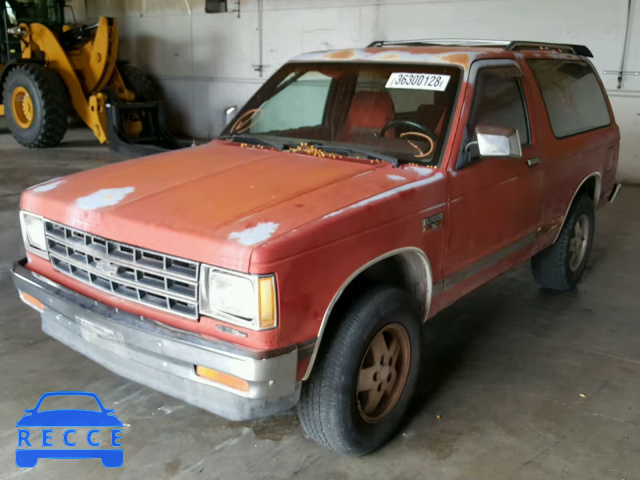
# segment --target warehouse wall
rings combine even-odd
[[[120,18],[121,56],[149,70],[160,80],[167,96],[173,126],[198,137],[211,138],[223,128],[223,108],[232,105],[242,105],[267,77],[289,58],[306,51],[363,46],[375,39],[401,39],[447,37],[515,39],[530,39],[587,44],[595,54],[594,63],[605,81],[623,136],[619,173],[620,179],[640,182],[640,76],[625,76],[622,89],[618,89],[616,75],[603,75],[604,70],[619,70],[627,18],[627,0],[398,0],[264,0],[263,29],[263,50],[264,78],[253,68],[260,63],[258,24],[258,0],[241,0],[241,13],[206,14],[203,0],[88,0],[87,17],[92,20],[102,13]],[[640,9],[635,0],[625,70],[640,72]],[[238,8],[236,0],[228,0],[230,10]]]

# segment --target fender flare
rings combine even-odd
[[[570,209],[574,202],[576,198],[578,193],[583,186],[590,178],[595,177],[596,181],[596,185],[594,191],[594,195],[593,199],[595,209],[598,205],[601,194],[602,174],[598,171],[594,171],[586,176],[580,183],[576,189],[569,203],[562,220],[562,223],[552,243],[555,244],[559,237],[563,229]]]
[[[331,300],[323,316],[309,364],[302,379],[304,381],[308,379],[311,373],[320,348],[322,338],[330,319],[333,309],[344,292],[348,287],[359,275],[372,266],[388,258],[405,254],[411,254],[416,255],[422,262],[425,274],[424,311],[422,322],[426,321],[430,309],[433,291],[433,279],[430,260],[426,254],[422,249],[415,247],[401,247],[387,252],[372,259],[359,267],[344,281]]]

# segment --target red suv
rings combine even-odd
[[[419,377],[421,324],[461,297],[529,258],[537,281],[543,287],[563,291],[575,287],[585,271],[593,241],[596,207],[615,199],[619,133],[607,97],[585,46],[523,42],[427,41],[377,42],[366,48],[305,54],[287,63],[253,96],[220,138],[201,146],[106,166],[31,187],[23,194],[20,212],[28,258],[14,265],[13,278],[23,300],[42,314],[42,330],[63,343],[121,375],[228,418],[242,420],[280,413],[297,404],[301,422],[309,437],[343,454],[364,454],[382,446],[399,426]]]

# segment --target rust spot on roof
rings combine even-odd
[[[399,54],[395,53],[390,53],[381,57],[382,59],[387,60],[393,60],[400,59],[401,57]]]
[[[468,68],[471,62],[471,56],[467,53],[451,53],[442,57],[442,60],[451,63],[459,64],[464,66]]]
[[[326,58],[338,60],[347,60],[355,57],[355,52],[352,50],[345,50],[341,51],[338,51],[329,53],[325,55]]]

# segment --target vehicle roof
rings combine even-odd
[[[473,61],[482,59],[546,58],[572,60],[584,58],[574,54],[537,50],[507,50],[498,46],[430,46],[420,45],[410,46],[390,45],[386,46],[322,51],[306,53],[293,58],[292,62],[319,62],[323,61],[346,62],[373,62],[441,64],[450,64],[459,66],[467,70]]]

